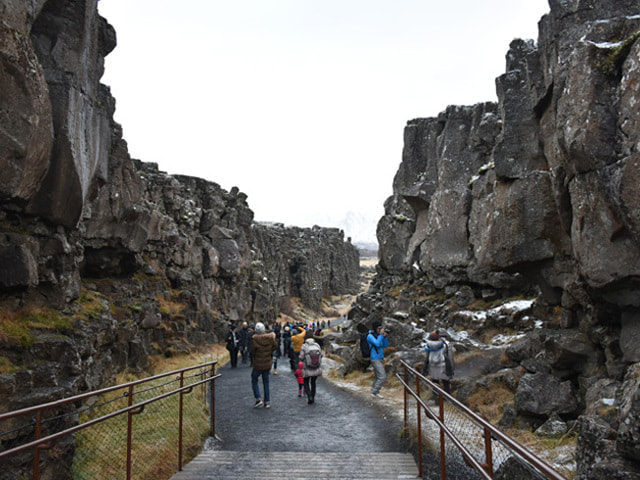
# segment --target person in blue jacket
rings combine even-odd
[[[389,345],[388,336],[388,331],[384,328],[379,320],[375,320],[372,324],[372,328],[367,336],[367,341],[370,348],[370,359],[374,372],[374,379],[372,384],[371,395],[378,398],[384,397],[379,393],[386,380],[386,373],[384,365],[384,351]]]

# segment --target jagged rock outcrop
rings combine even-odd
[[[549,0],[550,12],[540,20],[538,41],[513,40],[506,56],[506,72],[495,80],[499,103],[485,103],[467,107],[451,106],[436,117],[411,120],[406,126],[403,159],[393,182],[393,195],[385,202],[385,214],[378,224],[379,267],[370,291],[360,297],[350,316],[357,322],[369,320],[375,315],[392,316],[396,310],[407,312],[409,320],[426,326],[456,326],[456,310],[480,302],[517,295],[537,296],[532,315],[544,321],[544,327],[508,350],[510,359],[524,371],[515,406],[520,414],[538,416],[540,422],[560,413],[566,420],[581,414],[577,479],[637,478],[637,434],[632,426],[637,402],[638,321],[640,257],[638,168],[640,161],[640,5],[637,1]],[[611,417],[611,408],[598,408],[606,402],[619,410]],[[592,459],[605,457],[609,460],[594,467]],[[551,391],[563,397],[550,400]],[[433,301],[439,295],[450,300]]]
[[[97,13],[97,0],[39,0],[27,2],[11,0],[0,2],[0,262],[0,317],[15,330],[0,329],[0,405],[8,411],[103,386],[118,370],[144,368],[151,353],[171,354],[221,339],[229,324],[240,320],[274,322],[284,299],[295,296],[311,307],[320,307],[323,295],[356,293],[359,287],[359,252],[340,230],[316,227],[307,229],[255,223],[245,194],[235,187],[227,192],[215,183],[194,177],[166,175],[154,165],[131,160],[119,125],[113,121],[115,102],[106,86],[100,84],[105,56],[116,46],[115,30]],[[56,465],[47,463],[50,472]]]

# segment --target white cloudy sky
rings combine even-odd
[[[246,195],[258,221],[276,221],[303,226],[318,223],[326,227],[327,218],[342,218],[348,210],[377,219],[383,214],[383,202],[392,192],[392,181],[401,159],[404,126],[411,118],[435,116],[450,104],[468,105],[496,99],[494,78],[504,73],[507,48],[513,38],[537,38],[537,22],[549,10],[547,0],[180,0],[99,0],[99,11],[117,30],[118,47],[106,58],[106,72],[101,82],[110,86],[117,101],[116,120],[122,124],[132,157],[159,164],[160,170],[206,178],[228,190],[237,185]]]

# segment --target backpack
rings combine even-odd
[[[304,363],[305,361],[305,366],[311,369],[316,369],[320,368],[321,364],[321,353],[319,345],[315,345],[310,348],[305,354]]]
[[[366,359],[370,358],[370,346],[367,339],[368,335],[368,331],[367,333],[361,333],[360,336],[360,347],[361,353],[363,358]]]

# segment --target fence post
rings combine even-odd
[[[423,454],[422,445],[422,439],[421,416],[421,406],[420,402],[416,400],[417,413],[418,445],[419,475],[421,479],[423,475],[423,463],[422,458]],[[415,375],[416,381],[416,391],[418,399],[422,398],[421,397],[420,390],[420,377],[417,375]]]
[[[440,428],[441,463],[441,479],[446,480],[446,464],[445,441],[445,436],[444,429]],[[440,420],[444,425],[444,397],[442,393],[439,393],[439,416]]]
[[[132,411],[128,411],[127,436],[127,453],[126,472],[126,476],[127,480],[131,479],[132,453],[132,427],[133,415]],[[130,384],[128,391],[128,405],[130,408],[133,404],[134,387]]]
[[[215,431],[215,380],[212,379],[215,375],[215,364],[211,366],[211,376],[212,380],[210,382],[210,397],[211,413],[210,417],[211,431],[211,435],[214,439],[216,434]]]
[[[40,450],[40,445],[34,447],[33,460],[33,480],[39,480],[39,472]],[[41,438],[42,410],[38,410],[36,419],[35,432],[35,439],[37,440]]]
[[[179,421],[178,454],[178,471],[182,471],[182,467],[183,439],[183,405],[184,393],[181,389],[179,400]],[[180,388],[184,387],[184,371],[180,371]]]
[[[485,461],[486,459],[485,467],[487,472],[491,478],[494,478],[493,470],[492,453],[492,442],[491,433],[488,427],[485,426],[484,429],[485,454]]]
[[[404,427],[403,432],[406,437],[407,433],[407,429],[408,417],[407,412],[408,406],[407,404],[408,400],[408,396],[406,387],[408,378],[408,374],[407,367],[408,366],[404,365],[404,383],[403,387],[404,407]]]

